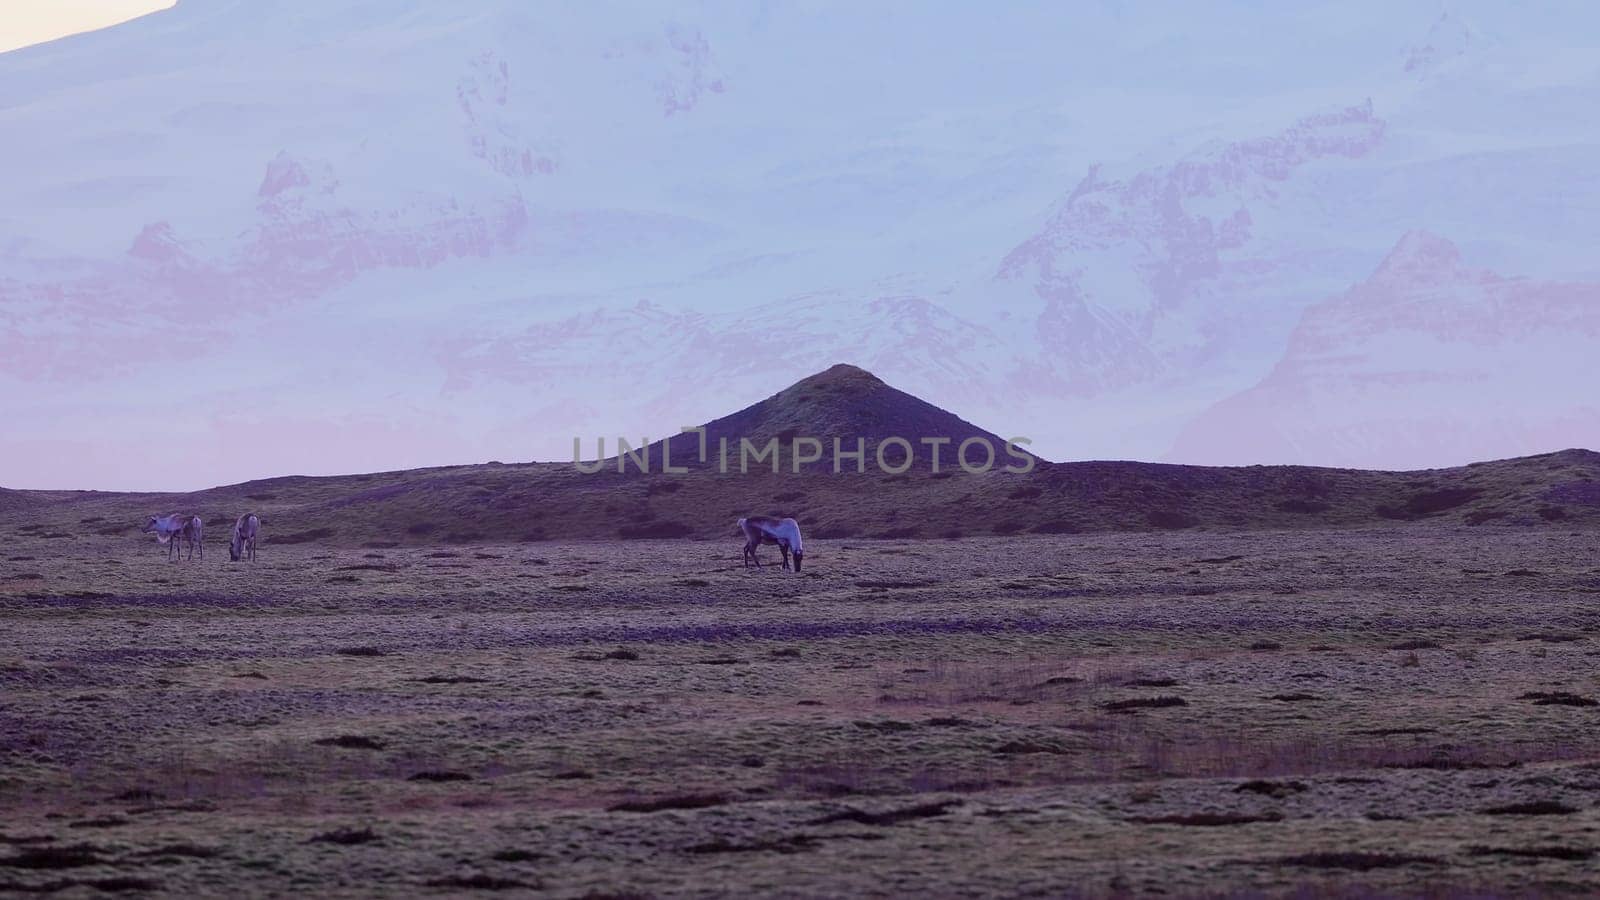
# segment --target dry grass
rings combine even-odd
[[[1412,896],[1420,879],[1510,897],[1541,884],[1594,892],[1600,746],[1594,710],[1600,581],[1591,532],[1449,530],[1419,523],[1370,532],[1063,536],[915,541],[816,540],[803,575],[740,568],[737,541],[384,548],[265,547],[258,564],[169,564],[141,538],[83,537],[66,557],[46,528],[15,536],[0,572],[0,809],[0,890],[205,892],[218,883],[261,894],[314,884],[342,894],[544,890],[561,896],[726,894],[862,895],[894,881],[896,893],[1251,896]],[[327,582],[358,565],[360,582]]]

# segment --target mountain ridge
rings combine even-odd
[[[859,366],[841,363],[803,379],[761,401],[700,426],[701,434],[682,434],[650,444],[648,460],[676,460],[675,465],[724,468],[722,447],[728,447],[728,466],[739,467],[741,454],[754,454],[775,440],[778,448],[771,464],[780,471],[793,471],[798,466],[812,471],[857,468],[917,469],[954,468],[961,463],[957,457],[964,442],[983,441],[1000,466],[1015,461],[1007,452],[1009,440],[888,384]],[[1034,458],[1024,450],[1016,450],[1015,459]],[[814,460],[796,459],[800,453],[819,456]],[[859,464],[850,456],[859,450],[863,456]],[[804,451],[797,442],[809,442]],[[703,445],[706,459],[699,457]]]
[[[607,464],[588,474],[569,462],[491,463],[339,476],[280,476],[183,494],[0,490],[0,526],[16,533],[61,532],[81,540],[134,539],[145,515],[181,510],[201,515],[213,528],[226,528],[242,511],[256,512],[267,525],[265,547],[274,542],[382,546],[635,538],[727,538],[734,518],[752,513],[792,514],[815,538],[922,538],[1111,531],[1245,530],[1383,526],[1600,527],[1600,453],[1575,449],[1447,469],[1393,472],[1290,466],[1215,467],[1119,461],[1051,462],[1037,458],[1029,471],[1005,471],[1003,454],[994,467],[977,474],[950,465],[881,471],[869,454],[865,473],[812,466],[795,471],[753,467],[748,474],[700,466],[672,475]],[[894,400],[883,426],[909,430],[921,424],[948,437],[995,436],[961,418],[895,389],[862,368],[840,364],[706,426],[719,437],[749,426],[757,437],[778,436],[787,428],[874,427],[867,414]]]
[[[0,56],[0,128],[21,138],[1,146],[0,285],[0,395],[10,396],[0,450],[15,484],[137,487],[160,470],[165,488],[229,482],[249,474],[411,468],[465,458],[562,458],[571,435],[645,425],[653,436],[714,417],[755,384],[763,393],[846,358],[948,408],[987,409],[990,426],[1029,434],[1044,455],[1163,457],[1188,422],[1268,374],[1305,309],[1362,281],[1408,228],[1448,235],[1495,270],[1553,281],[1599,281],[1586,239],[1600,205],[1593,82],[1572,16],[1486,9],[1446,16],[1367,0],[1347,5],[1335,34],[1290,11],[1178,9],[1134,23],[1104,9],[1001,5],[983,14],[929,7],[908,31],[900,14],[829,0],[797,9],[716,4],[671,9],[632,0],[545,8],[504,0],[456,4],[341,0],[312,4],[192,1],[116,28]],[[1593,441],[1575,430],[1478,445],[1480,459]],[[1217,69],[1267,21],[1285,40]],[[176,364],[213,373],[168,392],[148,390]],[[1506,410],[1481,408],[1457,421],[1485,424]]]
[[[1253,454],[1251,461],[1307,462],[1310,455],[1351,467],[1364,467],[1376,459],[1432,460],[1447,452],[1471,457],[1484,447],[1508,448],[1526,455],[1565,438],[1588,436],[1600,446],[1600,404],[1576,388],[1592,379],[1594,342],[1600,341],[1600,284],[1545,281],[1503,275],[1470,266],[1453,241],[1419,229],[1405,234],[1367,279],[1306,309],[1277,365],[1255,385],[1215,404],[1181,431],[1170,456],[1203,464]]]

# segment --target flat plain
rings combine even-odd
[[[258,563],[231,563],[215,534],[202,561],[168,563],[155,541],[129,535],[13,534],[0,558],[0,892],[322,895],[536,893],[558,896],[1109,896],[1513,896],[1600,891],[1600,542],[1595,531],[1396,524],[1372,529],[1227,533],[1173,532],[808,542],[805,573],[740,567],[738,540],[591,541],[369,548],[263,544]]]

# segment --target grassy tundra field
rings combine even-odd
[[[561,897],[1018,895],[1503,896],[1600,892],[1600,543],[1595,531],[1394,522],[1370,529],[809,540],[804,574],[740,568],[738,539],[371,546],[263,543],[258,564],[232,563],[215,528],[204,561],[168,563],[154,541],[128,533],[60,537],[36,528],[9,531],[0,571],[0,892],[377,895],[538,892]]]

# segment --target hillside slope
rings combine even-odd
[[[1561,283],[1508,277],[1468,267],[1454,243],[1426,232],[1412,232],[1400,241],[1370,278],[1306,311],[1276,367],[1256,385],[1213,406],[1181,432],[1171,457],[1201,463],[1260,461],[1304,462],[1316,460],[1363,467],[1382,459],[1416,466],[1426,460],[1466,461],[1491,455],[1533,452],[1570,441],[1600,447],[1600,401],[1581,387],[1593,381],[1594,349],[1600,338],[1600,282]]]
[[[934,471],[936,449],[938,469],[957,469],[959,448],[969,440],[981,441],[993,449],[995,466],[1023,469],[1031,456],[1020,445],[1007,454],[1007,438],[994,434],[915,396],[892,387],[868,371],[852,365],[839,364],[804,379],[762,401],[704,425],[704,461],[700,451],[700,434],[687,433],[652,444],[648,455],[653,471],[661,471],[663,443],[669,445],[671,465],[736,472],[741,466],[741,451],[750,446],[746,468],[760,468],[757,456],[772,440],[778,441],[777,468],[780,472],[794,472],[796,454],[804,471],[815,473],[843,472],[883,468],[891,472],[909,464],[914,470]],[[984,467],[985,451],[975,444],[966,457],[974,468]],[[607,468],[616,468],[615,457],[607,461]],[[859,450],[864,454],[859,463],[853,455]],[[797,447],[797,440],[816,442]],[[728,447],[724,467],[722,447]]]
[[[173,510],[198,512],[217,533],[245,510],[262,516],[268,543],[325,541],[345,546],[623,538],[731,538],[734,518],[754,512],[796,516],[813,537],[944,537],[962,535],[1185,529],[1215,530],[1383,526],[1409,522],[1494,527],[1600,527],[1600,452],[1570,450],[1439,470],[1391,472],[1282,466],[1216,468],[1128,462],[1039,462],[1029,473],[994,470],[976,475],[948,466],[888,474],[869,462],[867,472],[834,474],[829,467],[720,473],[708,465],[679,475],[617,471],[614,464],[587,475],[568,462],[487,464],[332,477],[288,476],[184,494],[0,492],[0,531],[62,534],[85,539],[134,536],[144,515]],[[832,436],[848,429],[866,436],[992,436],[977,426],[892,388],[863,370],[839,365],[706,427],[710,435],[764,438],[789,432]]]

